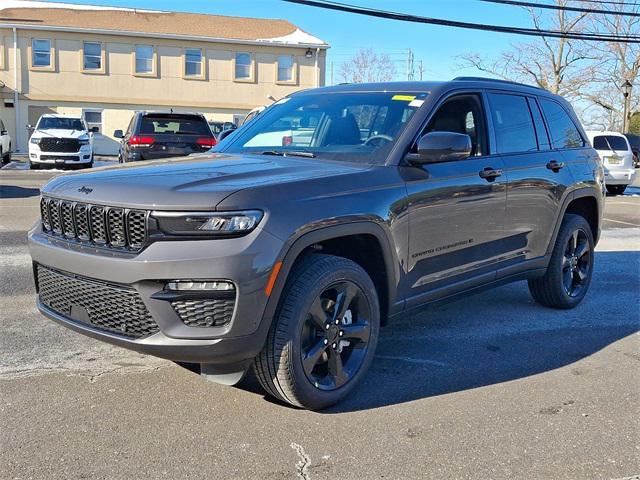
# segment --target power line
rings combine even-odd
[[[417,23],[430,24],[460,28],[541,37],[561,38],[592,41],[631,43],[640,43],[640,36],[623,36],[599,33],[578,33],[549,30],[481,24],[433,18],[356,6],[342,3],[316,0],[282,0],[286,2],[351,13],[381,18]]]
[[[636,2],[630,2],[632,3],[620,1],[606,0],[579,0],[584,3],[606,4],[621,6],[625,6],[634,7],[640,6],[640,4]]]
[[[514,6],[531,7],[535,8],[556,10],[599,14],[623,16],[640,17],[640,13],[625,11],[619,11],[587,8],[562,5],[552,5],[526,1],[516,0],[477,0],[483,2],[500,4]]]

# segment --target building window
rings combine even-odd
[[[185,50],[185,76],[196,77],[202,77],[202,49],[193,49],[189,48]]]
[[[150,45],[135,45],[135,73],[140,74],[152,74],[154,70],[154,47]]]
[[[250,53],[238,52],[235,57],[235,80],[250,80],[252,77],[252,58]]]
[[[294,82],[294,57],[291,55],[278,55],[277,74],[277,82]]]
[[[102,110],[84,110],[83,113],[84,120],[87,125],[87,129],[88,128],[90,132],[93,127],[97,128],[97,134],[102,132]]]
[[[52,66],[51,43],[51,39],[32,39],[32,67],[43,68],[48,68]]]
[[[84,70],[102,70],[102,47],[101,43],[97,42],[84,42],[83,53],[83,66]]]

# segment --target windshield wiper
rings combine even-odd
[[[313,152],[299,151],[280,151],[272,150],[270,151],[264,151],[259,154],[264,155],[284,156],[283,157],[289,156],[293,156],[311,158],[315,158],[316,156]]]

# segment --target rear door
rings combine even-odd
[[[504,227],[506,192],[506,180],[502,158],[490,153],[483,97],[479,92],[455,95],[445,100],[437,109],[420,135],[435,131],[448,131],[467,134],[471,137],[473,146],[472,156],[464,160],[426,164],[421,167],[411,167],[412,179],[407,181],[410,223],[408,273],[404,290],[408,307],[443,295],[443,289],[465,289],[473,282],[480,283],[493,280],[495,273],[495,265],[502,257],[506,248],[504,241]]]
[[[506,233],[512,240],[513,249],[499,267],[504,268],[529,260],[544,256],[552,236],[566,187],[573,183],[572,175],[561,153],[553,149],[536,98],[515,93],[494,91],[488,94],[491,107],[491,115],[497,150],[503,158],[508,178],[507,197]]]

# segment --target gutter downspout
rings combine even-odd
[[[316,72],[316,80],[315,85],[317,89],[320,85],[320,82],[319,61],[318,62],[319,57],[320,49],[321,48],[316,48],[315,63],[314,67]]]
[[[15,144],[15,151],[20,152],[20,136],[19,123],[20,125],[19,116],[19,103],[18,80],[18,49],[17,28],[13,26],[12,31],[13,29],[14,71],[14,101],[15,123],[15,133],[16,137]]]

